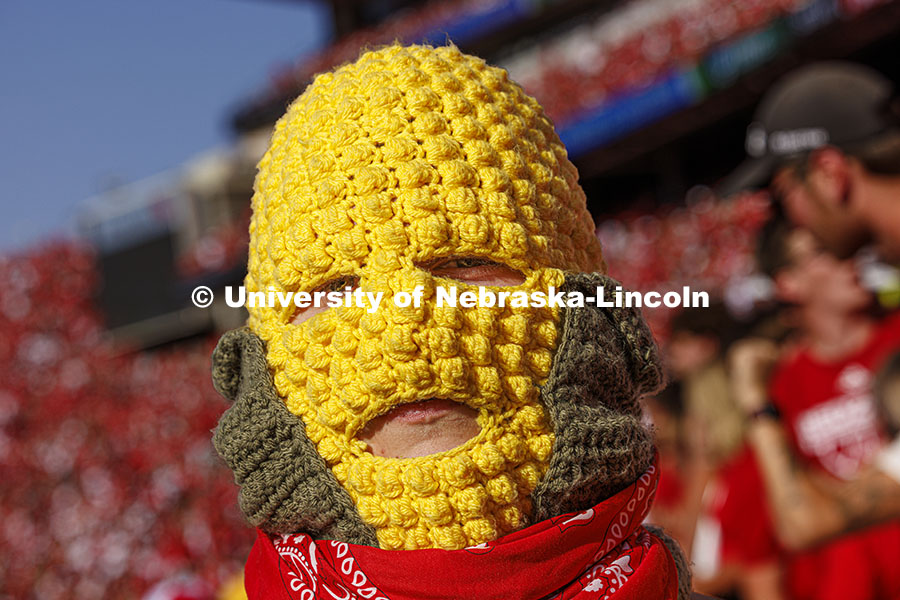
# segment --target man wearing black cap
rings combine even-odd
[[[788,217],[796,224],[809,229],[832,251],[846,257],[867,242],[877,242],[886,258],[900,258],[900,103],[894,95],[891,83],[875,71],[857,64],[841,62],[823,62],[800,68],[784,77],[765,95],[747,132],[746,148],[750,158],[723,182],[721,190],[726,195],[743,189],[768,185],[781,202]]]

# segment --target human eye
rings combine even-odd
[[[521,272],[508,266],[484,257],[451,257],[439,260],[423,266],[436,277],[451,279],[472,285],[487,286],[511,286],[523,284],[525,277]]]
[[[312,293],[319,292],[339,291],[354,290],[359,286],[359,277],[355,275],[343,275],[334,278],[322,284],[314,289]]]

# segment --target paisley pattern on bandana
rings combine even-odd
[[[269,537],[261,531],[247,566],[247,589],[251,600],[306,600],[339,598],[377,600],[400,600],[516,597],[530,600],[673,599],[678,596],[676,566],[660,540],[642,527],[659,477],[655,464],[632,485],[591,509],[554,518],[497,540],[456,551],[426,550],[399,554],[337,541],[314,541],[304,534]]]

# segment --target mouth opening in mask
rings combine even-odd
[[[465,443],[480,433],[482,427],[477,423],[478,411],[461,403],[439,398],[429,398],[417,402],[402,404],[368,422],[355,437],[367,444],[367,450],[374,455],[387,458],[415,458],[451,450]]]

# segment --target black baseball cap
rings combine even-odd
[[[859,64],[839,61],[817,62],[794,70],[777,81],[764,95],[748,128],[745,143],[748,158],[719,184],[717,191],[723,196],[767,185],[778,167],[824,145],[831,145],[848,151],[893,129],[898,123],[891,106],[894,99],[892,83],[878,72]]]

